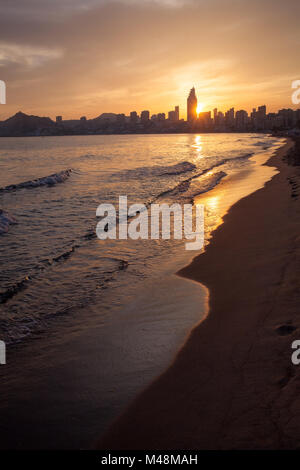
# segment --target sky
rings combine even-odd
[[[148,109],[152,113],[167,112],[179,104],[181,118],[186,118],[186,100],[190,87],[195,86],[198,99],[207,111],[216,107],[223,111],[232,107],[249,110],[265,103],[269,112],[284,107],[296,108],[291,103],[291,82],[300,78],[299,54],[300,50],[300,0],[67,0],[0,0],[0,79],[5,81],[7,89],[7,105],[0,105],[0,119],[4,119],[19,111],[53,118],[60,114],[65,119],[78,118],[84,115],[91,119],[105,112],[126,113]]]

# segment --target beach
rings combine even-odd
[[[299,389],[299,369],[291,363],[292,341],[299,338],[299,275],[300,269],[299,202],[300,168],[289,164],[284,159],[294,144],[290,140],[268,161],[267,166],[277,167],[278,173],[260,189],[235,203],[224,217],[224,223],[218,226],[206,250],[177,274],[202,283],[209,290],[209,301],[206,317],[192,331],[170,367],[140,395],[98,442],[97,447],[101,449],[276,449],[299,448],[300,406],[297,393]]]
[[[19,185],[16,189],[5,189],[2,193],[3,207],[18,220],[3,236],[1,277],[9,287],[2,298],[0,324],[8,341],[7,364],[0,369],[1,449],[85,449],[94,446],[99,436],[107,436],[127,408],[130,418],[127,444],[123,443],[122,429],[114,444],[109,440],[103,447],[180,448],[206,448],[208,444],[198,444],[200,414],[207,412],[206,428],[214,432],[218,425],[211,417],[218,410],[217,420],[223,420],[224,397],[231,401],[230,390],[243,393],[237,377],[232,371],[230,362],[244,361],[256,318],[247,311],[248,303],[256,309],[253,292],[272,287],[267,276],[256,286],[257,274],[252,278],[253,251],[265,252],[263,243],[283,244],[280,249],[288,246],[288,239],[275,239],[272,220],[262,233],[254,231],[258,218],[265,220],[265,216],[246,206],[230,224],[232,211],[256,194],[264,194],[266,181],[275,181],[274,192],[269,198],[277,207],[280,191],[287,199],[280,201],[282,213],[287,202],[292,221],[297,219],[292,213],[297,200],[295,184],[275,182],[279,171],[278,163],[265,164],[285,140],[259,134],[130,137],[92,137],[73,142],[67,137],[31,140],[37,152],[43,151],[43,158],[33,173],[35,154],[30,147],[21,157],[27,161],[27,174],[14,175],[14,166],[24,145],[22,139],[14,142],[16,157],[6,156],[8,183]],[[158,202],[194,201],[205,206],[205,252],[190,264],[199,251],[186,251],[182,240],[157,241],[101,241],[91,235],[96,224],[94,209],[103,196],[99,195],[99,178],[103,192],[112,187],[126,195],[129,185],[142,200],[156,188]],[[141,442],[137,438],[135,425],[131,421],[132,410],[149,392],[151,402],[144,406],[149,413],[139,425]],[[42,175],[60,175],[63,167],[74,168],[66,179],[51,186],[44,185]],[[153,421],[162,419],[162,437],[167,440],[169,427],[175,432],[168,443],[160,438]],[[152,407],[152,390],[158,389],[161,410]],[[27,279],[24,288],[14,289],[17,274]],[[296,366],[290,367],[290,343],[286,351],[288,378]],[[129,146],[136,156],[132,161],[124,160]],[[280,334],[294,327],[282,320]],[[238,312],[243,302],[247,304],[245,320]],[[258,205],[261,211],[271,203],[263,198]],[[292,336],[276,334],[276,340],[292,340]],[[146,145],[152,157],[140,151],[140,144]],[[283,170],[295,172],[296,168],[282,163]],[[49,221],[43,217],[46,212],[50,216],[52,231],[48,231]],[[60,154],[64,146],[64,159],[60,162]],[[31,188],[24,187],[23,181],[29,181]],[[286,225],[293,240],[293,229]],[[215,448],[215,440],[211,438],[211,448]],[[182,411],[182,417],[177,411],[177,403]],[[287,148],[283,148],[280,155],[286,154]]]

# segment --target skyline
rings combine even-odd
[[[136,112],[136,109],[132,110],[127,113],[117,112],[101,112],[93,116],[89,116],[83,111],[82,115],[73,117],[70,119],[64,115],[56,114],[54,112],[54,118],[49,115],[47,116],[40,116],[26,112],[22,110],[18,110],[13,114],[0,121],[1,123],[17,114],[24,114],[28,116],[47,117],[57,122],[68,121],[92,120],[98,118],[102,115],[107,114],[111,114],[116,116],[123,116],[129,119],[133,118],[141,120],[150,120],[157,117],[159,121],[162,116],[165,120],[178,121],[182,121],[191,122],[199,119],[205,115],[212,115],[212,119],[216,119],[216,114],[226,116],[226,114],[233,112],[234,117],[238,112],[246,113],[250,119],[253,112],[259,111],[261,108],[265,108],[265,114],[278,114],[280,111],[291,110],[300,113],[300,106],[292,103],[291,105],[277,109],[271,110],[268,105],[261,103],[255,106],[251,105],[249,109],[238,108],[233,105],[225,109],[220,108],[217,104],[212,104],[212,109],[206,109],[202,102],[198,100],[195,87],[193,86],[190,90],[188,96],[186,92],[185,106],[183,108],[185,111],[178,105],[173,106],[173,109],[168,108],[168,111],[159,110],[155,114],[152,110],[144,108]],[[268,106],[268,112],[266,113],[266,109]],[[296,90],[298,95],[300,91]]]
[[[169,103],[175,102],[185,110],[186,91],[192,83],[201,91],[198,96],[204,110],[213,109],[215,102],[222,111],[231,107],[248,111],[264,102],[268,103],[270,112],[285,107],[297,108],[291,104],[291,82],[299,78],[297,58],[300,34],[297,22],[300,6],[296,0],[288,0],[289,8],[278,0],[270,0],[247,2],[243,0],[213,0],[209,2],[190,0],[147,1],[123,0],[109,2],[105,0],[44,1],[30,0],[25,5],[19,0],[3,0],[1,7],[0,30],[0,79],[7,83],[7,104],[0,107],[0,120],[4,119],[21,109],[30,114],[52,116],[63,113],[68,119],[84,114],[89,118],[97,115],[97,111],[130,113],[133,104],[138,111],[151,108],[152,113],[168,111]]]
[[[40,114],[28,110],[32,108],[30,107],[24,110],[21,106],[11,106],[8,101],[5,105],[0,106],[0,121],[4,121],[16,113],[21,112],[30,115],[39,115],[49,117],[54,120],[59,116],[63,115],[66,120],[78,120],[82,115],[89,119],[93,119],[99,115],[109,113],[116,114],[124,114],[128,117],[133,110],[139,115],[148,110],[151,118],[151,115],[163,113],[167,116],[169,112],[175,111],[170,109],[171,104],[166,104],[164,109],[160,109],[159,105],[152,107],[147,105],[134,109],[134,105],[126,107],[129,109],[125,112],[117,108],[115,104],[105,109],[101,109],[101,113],[96,106],[94,113],[86,113],[83,107],[78,113],[70,115],[66,113],[60,115],[54,108],[50,113]],[[233,102],[227,105],[219,106],[217,103],[205,104],[204,101],[196,97],[197,107],[197,114],[204,112],[212,112],[216,108],[224,114],[233,107],[235,111],[244,110],[250,115],[253,109],[263,105],[261,103],[267,101],[257,101],[253,104],[249,103],[248,106],[240,107]],[[294,90],[290,87],[288,91],[289,98],[289,102],[279,107],[274,105],[268,104],[268,110],[272,113],[276,113],[281,109],[291,109],[296,112],[299,108],[299,105],[293,104],[291,97]],[[180,109],[180,119],[188,121],[188,115],[186,102],[187,98],[186,93],[184,99],[181,97],[176,99],[178,104],[175,107]],[[6,84],[6,95],[8,96],[7,100],[9,100],[9,88]],[[14,108],[14,112],[3,111]],[[195,86],[192,86],[191,90],[195,90]],[[59,111],[63,111],[60,107]]]
[[[55,121],[48,117],[29,115],[19,112],[4,121],[0,121],[0,137],[23,136],[86,135],[109,134],[172,133],[207,132],[277,132],[292,131],[295,135],[300,133],[300,107],[296,110],[289,108],[284,108],[275,113],[269,112],[266,105],[261,105],[256,108],[252,108],[252,112],[248,114],[246,110],[236,110],[232,107],[224,113],[216,108],[212,111],[200,111],[201,107],[198,102],[194,86],[190,91],[187,98],[187,121],[180,117],[180,109],[177,105],[167,113],[150,114],[150,110],[144,110],[139,114],[135,111],[131,111],[127,117],[124,113],[103,113],[89,120],[85,115],[73,120],[64,119],[62,115],[57,115]]]

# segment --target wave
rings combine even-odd
[[[267,142],[266,140],[262,141],[259,141],[253,144],[255,146],[262,146],[271,145],[271,142]]]
[[[27,288],[30,281],[35,280],[39,275],[41,273],[52,266],[56,264],[67,260],[74,254],[77,249],[82,247],[84,245],[75,244],[69,248],[69,249],[54,257],[41,260],[40,263],[35,266],[31,269],[30,275],[25,276],[24,278],[14,284],[10,286],[5,290],[0,293],[0,305],[5,303],[12,298],[21,291]],[[122,271],[127,269],[129,264],[128,261],[122,259],[116,258],[111,258],[103,257],[103,259],[109,259],[117,263],[117,267],[112,271],[107,271],[107,274],[112,274],[113,272]],[[97,238],[95,231],[90,231],[85,235],[80,238],[84,241],[92,239]]]
[[[178,185],[171,189],[162,193],[155,198],[155,201],[158,202],[163,199],[167,196],[176,201],[180,198],[180,202],[192,202],[194,198],[198,195],[209,191],[213,189],[221,180],[221,179],[228,174],[223,171],[221,171],[210,174],[210,171],[206,171],[201,174],[180,183]]]
[[[23,290],[27,287],[27,285],[31,279],[28,275],[25,278],[11,286],[5,291],[1,293],[0,294],[0,304],[6,303],[7,301],[13,297],[19,292]]]
[[[173,165],[167,166],[161,166],[143,167],[121,171],[113,174],[112,177],[117,178],[121,177],[128,179],[137,179],[151,177],[157,177],[168,176],[179,175],[184,173],[193,171],[197,169],[196,165],[188,161],[184,161]]]
[[[17,222],[15,218],[6,212],[0,209],[0,235],[7,232],[9,230],[9,226],[12,225],[17,224]]]
[[[174,187],[166,190],[160,193],[155,197],[153,201],[149,202],[148,205],[159,200],[159,199],[168,195],[182,194],[188,190],[192,181],[206,175],[206,174],[219,167],[228,163],[238,161],[245,161],[249,159],[254,153],[249,153],[235,158],[225,158],[214,164],[208,168],[197,173],[182,181]],[[206,189],[205,189],[199,193],[204,192],[211,190],[214,185],[211,187],[208,185]],[[223,178],[226,174],[225,172],[221,172]],[[219,181],[218,179],[216,185]]]
[[[44,186],[53,186],[59,183],[66,181],[71,175],[72,169],[66,169],[56,173],[43,177],[28,181],[10,185],[6,186],[7,187],[0,188],[0,192],[7,192],[14,191],[25,188],[28,189]]]
[[[103,268],[100,273],[94,272],[95,276],[88,276],[93,284],[86,289],[83,288],[82,294],[79,298],[75,296],[71,303],[67,296],[61,303],[57,304],[53,302],[49,310],[40,312],[39,309],[28,310],[28,309],[23,310],[21,315],[14,315],[13,310],[11,315],[6,314],[11,310],[3,309],[0,313],[0,328],[3,339],[9,345],[19,343],[29,338],[34,334],[45,331],[45,329],[55,318],[71,314],[76,309],[86,308],[87,303],[91,301],[98,293],[98,289],[107,289],[111,283],[115,281],[118,273],[127,269],[130,263],[125,259],[106,256],[102,257],[104,263]],[[28,294],[25,293],[28,297],[37,299],[39,295],[37,289],[41,285],[40,280],[35,284],[36,276],[28,276],[11,286],[4,292],[0,294],[0,304],[4,304],[25,289],[29,290]],[[24,305],[23,297],[14,301],[17,309],[18,304]],[[85,282],[87,278],[83,277],[82,282]],[[45,277],[46,282],[49,277]]]
[[[197,196],[204,193],[211,191],[214,187],[218,185],[221,180],[226,176],[227,176],[227,173],[223,171],[220,171],[212,174],[207,174],[203,177],[205,178],[200,178],[200,182],[196,181],[191,186],[188,191],[187,191],[185,196],[190,199],[192,199]]]

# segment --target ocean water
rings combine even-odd
[[[241,134],[149,135],[22,138],[0,138],[0,338],[8,344],[7,364],[0,367],[1,399],[1,448],[88,448],[126,407],[136,395],[168,367],[193,327],[200,322],[207,310],[208,291],[200,284],[180,277],[174,274],[200,252],[185,250],[184,240],[98,240],[95,235],[97,206],[104,202],[117,203],[119,195],[127,195],[129,203],[174,202],[184,203],[192,201],[205,205],[205,243],[209,243],[212,231],[218,226],[231,205],[241,198],[263,186],[277,171],[273,168],[262,165],[284,141],[267,135]]]
[[[245,134],[78,136],[22,138],[1,138],[0,145],[0,337],[10,344],[21,342],[45,331],[50,323],[63,316],[71,320],[74,314],[84,322],[83,309],[91,306],[103,323],[116,313],[127,309],[130,303],[133,316],[140,310],[144,297],[150,284],[157,280],[151,296],[156,312],[163,311],[167,302],[165,292],[161,287],[166,279],[198,253],[186,251],[182,240],[98,240],[95,236],[97,206],[102,202],[117,203],[119,195],[127,195],[129,203],[174,202],[186,203],[192,201],[198,194],[208,193],[233,172],[251,170],[253,155],[276,149],[280,144],[280,140],[267,135]],[[176,289],[178,306],[185,301],[186,309],[185,314],[192,322],[203,313],[204,307],[195,306],[193,292],[197,297],[199,288],[192,285],[188,303],[186,294],[188,287]],[[207,226],[207,240],[210,234]]]

